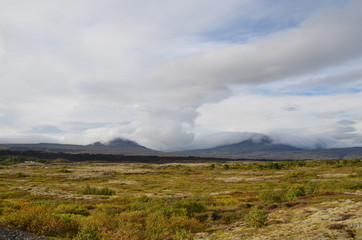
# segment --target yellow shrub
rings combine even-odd
[[[28,206],[3,216],[0,219],[1,224],[11,228],[18,229],[31,232],[39,235],[48,236],[58,236],[73,235],[77,232],[79,227],[78,222],[65,216],[58,216],[50,214],[45,208],[38,206]]]
[[[223,195],[219,196],[214,196],[213,199],[214,204],[218,206],[225,206],[236,205],[239,201],[239,200],[227,195]]]
[[[194,218],[190,218],[185,216],[173,216],[175,217],[171,217],[170,221],[171,229],[175,229],[173,230],[180,229],[184,229],[193,233],[199,232],[204,230],[207,227],[202,223],[198,221],[198,220]]]

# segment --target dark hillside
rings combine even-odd
[[[38,151],[58,152],[75,153],[90,153],[113,154],[127,154],[144,155],[142,154],[151,155],[155,155],[159,154],[159,152],[147,148],[136,143],[132,141],[121,139],[116,139],[106,144],[99,142],[87,145],[56,144],[50,143],[28,144],[4,144],[0,145],[0,150],[4,150],[25,151],[29,150]]]
[[[102,154],[80,153],[72,153],[52,152],[32,151],[30,150],[24,151],[0,150],[0,158],[15,157],[21,157],[20,161],[28,161],[34,159],[41,161],[48,161],[57,160],[61,161],[82,162],[123,162],[128,163],[132,162],[137,163],[176,163],[178,162],[183,163],[192,162],[190,163],[205,162],[220,162],[231,161],[232,159],[217,158],[209,157],[187,156],[167,156],[145,155],[131,155],[109,154]]]
[[[362,158],[362,147],[344,148],[318,149],[304,149],[284,144],[275,144],[269,137],[264,137],[258,141],[254,141],[250,139],[238,143],[216,147],[208,149],[200,149],[184,151],[180,153],[191,155],[221,157],[239,159],[277,159],[281,160],[294,159],[341,159]]]

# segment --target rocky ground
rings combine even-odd
[[[11,229],[1,226],[0,227],[0,239],[3,240],[50,240],[42,237],[36,236],[32,234],[22,231]]]
[[[194,239],[215,240],[213,239],[232,240],[240,239],[251,240],[329,240],[333,239],[344,240],[362,240],[362,198],[361,201],[353,201],[349,200],[326,202],[309,206],[295,208],[278,210],[270,214],[268,226],[258,229],[248,227],[244,224],[235,225],[226,229],[221,229],[211,234],[200,234]]]

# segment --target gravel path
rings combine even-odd
[[[0,226],[0,240],[50,240],[48,239],[34,235],[33,234],[18,230],[11,229],[6,227]]]

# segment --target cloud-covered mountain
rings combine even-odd
[[[329,139],[316,139],[308,144],[304,143],[301,139],[288,142],[286,142],[286,138],[281,139],[277,137],[273,138],[262,134],[256,134],[239,142],[205,149],[198,149],[182,151],[182,154],[186,154],[200,156],[204,156],[221,157],[237,159],[273,159],[277,160],[290,159],[333,159],[356,158],[362,158],[362,147],[350,147],[328,148],[328,146],[332,146]],[[332,140],[332,144],[336,144],[336,140]]]
[[[23,151],[30,150],[52,152],[77,153],[114,154],[137,155],[179,156],[188,156],[211,157],[221,158],[244,159],[269,159],[273,160],[300,159],[339,159],[362,158],[362,147],[327,148],[327,143],[322,140],[314,141],[315,145],[311,145],[301,144],[301,141],[294,141],[281,143],[279,139],[266,135],[254,133],[246,133],[238,136],[244,136],[243,140],[229,144],[221,145],[209,148],[197,149],[174,152],[166,152],[156,151],[145,147],[133,141],[122,139],[116,139],[107,143],[97,142],[87,145],[53,144],[49,143],[29,144],[6,144],[0,145],[0,150],[4,150]],[[230,139],[231,142],[236,139]],[[221,141],[225,142],[225,138]]]
[[[208,149],[227,145],[238,144],[244,141],[250,141],[256,143],[265,142],[268,138],[268,142],[275,145],[279,144],[284,145],[288,145],[296,148],[303,149],[315,149],[332,148],[336,148],[353,147],[353,145],[342,142],[330,137],[317,135],[316,136],[310,135],[297,134],[281,132],[273,132],[266,134],[251,132],[222,132],[218,133],[212,134],[202,136],[195,139],[190,145],[194,149]]]
[[[84,147],[86,151],[94,153],[103,153],[122,154],[136,154],[140,155],[147,154],[158,154],[159,152],[145,147],[133,141],[128,140],[119,138],[106,143],[97,142],[89,145],[87,145]]]
[[[256,139],[251,138],[238,143],[220,146],[208,149],[201,149],[188,151],[186,152],[196,154],[200,154],[221,155],[219,154],[228,155],[235,155],[247,153],[259,152],[264,151],[283,152],[301,150],[303,149],[292,146],[284,144],[280,144],[274,143],[272,139],[266,136]]]
[[[204,149],[198,149],[185,151],[181,152],[185,154],[196,155],[202,155],[224,157],[228,157],[235,158],[244,157],[259,158],[263,155],[267,153],[283,153],[299,151],[303,151],[304,149],[289,145],[286,144],[276,143],[269,137],[265,135],[257,135],[250,138],[246,139],[240,142],[235,143],[226,145],[218,146],[212,148]]]

